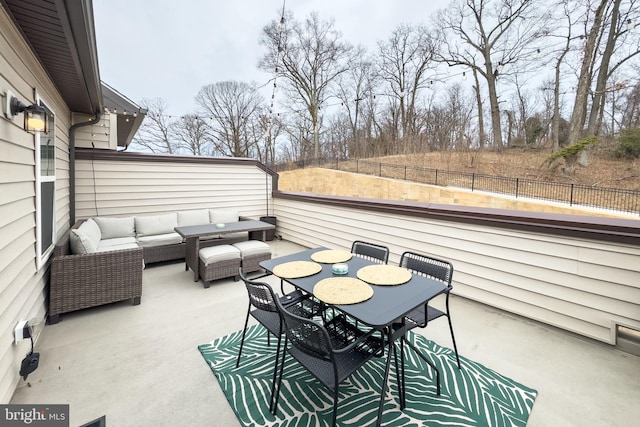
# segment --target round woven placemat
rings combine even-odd
[[[292,261],[275,266],[273,270],[273,274],[281,278],[287,279],[288,278],[299,278],[314,275],[322,270],[322,265],[309,261]]]
[[[331,264],[340,263],[346,262],[352,258],[352,254],[350,252],[342,250],[324,250],[311,254],[311,259],[316,262],[321,263]]]
[[[376,285],[385,285],[390,286],[403,284],[409,281],[412,276],[410,271],[404,268],[390,265],[369,265],[358,270],[356,276],[365,282]]]
[[[320,300],[328,304],[346,305],[359,303],[367,300],[373,296],[374,291],[370,285],[358,279],[350,277],[333,277],[321,280],[314,286],[313,295]]]

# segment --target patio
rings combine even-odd
[[[246,291],[242,283],[225,280],[215,282],[208,290],[195,282],[182,263],[150,265],[144,272],[142,305],[133,307],[127,302],[66,314],[59,324],[45,327],[35,349],[41,353],[40,367],[16,390],[11,403],[70,403],[70,425],[76,426],[106,414],[107,426],[169,426],[192,425],[231,426],[238,424],[213,375],[197,350],[197,346],[242,328],[247,301]],[[584,426],[593,425],[624,426],[640,416],[638,375],[640,371],[640,358],[617,350],[610,346],[551,327],[456,296],[450,302],[460,354],[537,390],[538,394],[528,426]],[[439,321],[425,329],[427,337],[446,347],[452,346],[446,321]],[[273,257],[289,254],[305,248],[287,241],[272,241]]]

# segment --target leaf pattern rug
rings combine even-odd
[[[402,412],[399,406],[397,380],[392,360],[387,389],[382,426],[525,426],[536,397],[537,392],[473,361],[460,357],[462,369],[457,368],[454,352],[410,331],[407,336],[441,371],[441,396],[436,395],[435,377],[429,366],[405,345],[406,408]],[[267,330],[257,324],[247,330],[240,368],[235,367],[242,331],[238,331],[197,347],[215,375],[241,426],[329,426],[332,419],[333,395],[292,358],[287,354],[277,418],[268,411],[277,339],[271,336],[271,346],[267,345]],[[338,406],[338,425],[357,427],[375,425],[384,370],[385,358],[375,358],[341,384]]]

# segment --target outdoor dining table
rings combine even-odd
[[[445,284],[420,275],[412,274],[410,280],[404,284],[389,286],[370,285],[374,291],[373,296],[369,299],[360,303],[344,305],[330,305],[364,324],[381,331],[385,337],[385,341],[388,348],[385,371],[378,413],[377,426],[381,423],[385,393],[390,366],[391,354],[395,340],[402,338],[406,331],[402,325],[402,318],[414,309],[423,304],[445,291]],[[348,274],[341,276],[335,276],[332,270],[332,264],[321,264],[323,270],[313,275],[305,277],[284,279],[293,286],[306,292],[312,294],[315,286],[321,280],[332,277],[351,277],[355,278],[359,269],[376,263],[353,255],[353,257],[344,263],[348,265]],[[311,261],[311,254],[328,249],[320,247],[260,262],[260,266],[268,272],[272,274],[275,267],[284,263],[296,261]],[[403,397],[401,392],[401,406],[404,407]]]
[[[198,261],[200,246],[200,239],[204,237],[234,233],[245,232],[262,231],[262,240],[266,241],[266,231],[275,229],[275,225],[261,221],[255,220],[245,220],[241,221],[227,223],[220,227],[215,224],[209,224],[189,226],[182,226],[176,227],[173,229],[185,239],[185,271],[191,268],[194,273],[194,280],[196,283],[199,279]]]

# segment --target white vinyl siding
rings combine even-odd
[[[36,194],[38,169],[37,159],[36,138],[23,129],[22,114],[10,121],[0,117],[0,243],[0,403],[8,403],[16,387],[22,383],[19,375],[20,363],[30,349],[29,339],[15,345],[13,337],[13,329],[19,320],[28,319],[43,320],[46,312],[46,285],[48,278],[49,262],[38,265],[37,198]],[[54,132],[55,136],[56,176],[55,200],[55,227],[58,235],[68,227],[68,148],[69,110],[37,60],[8,16],[4,8],[0,8],[0,95],[10,91],[22,101],[32,103],[37,102],[35,91],[46,100],[47,105],[56,115]]]
[[[265,181],[265,172],[252,163],[240,164],[205,164],[201,162],[187,163],[76,159],[76,215],[78,219],[96,216],[112,216],[143,215],[182,210],[205,208],[228,208],[237,209],[241,215],[257,218],[266,214],[266,199],[268,194],[271,207],[271,176]]]
[[[309,247],[324,246],[331,248],[349,249],[353,240],[366,240],[390,247],[390,263],[397,263],[403,251],[410,250],[433,255],[451,261],[455,269],[453,280],[455,294],[611,344],[615,344],[615,324],[640,329],[640,246],[593,241],[533,232],[504,229],[408,216],[308,202],[275,198],[275,213],[278,219],[278,232],[283,238]],[[465,313],[453,313],[454,319]]]
[[[88,126],[77,128],[75,135],[75,145],[77,148],[102,149],[117,150],[117,133],[116,129],[117,117],[114,113],[102,113],[100,120],[96,123]],[[73,114],[73,119],[75,123],[81,123],[93,119],[93,117],[79,114]]]

